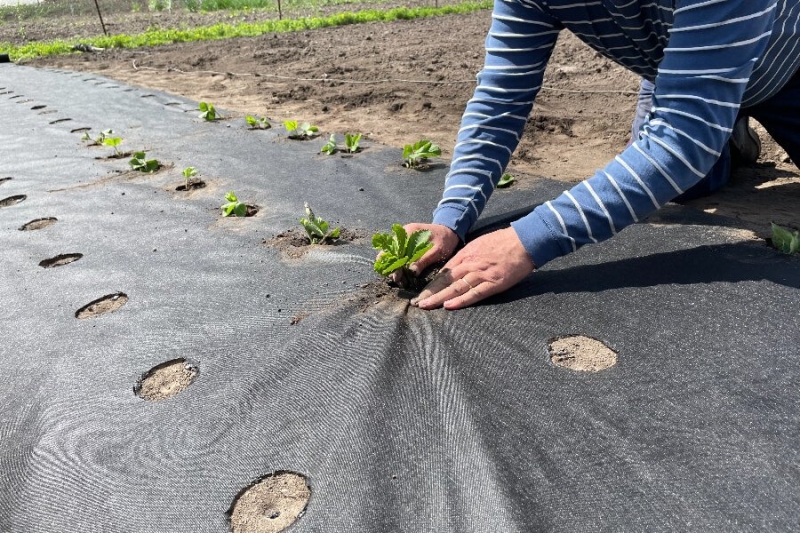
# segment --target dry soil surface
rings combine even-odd
[[[178,44],[138,50],[115,50],[39,59],[30,64],[72,69],[101,74],[134,85],[162,90],[196,100],[212,102],[219,108],[237,114],[266,115],[278,126],[283,119],[297,119],[317,124],[323,132],[363,132],[368,139],[397,148],[426,136],[441,145],[444,157],[450,157],[464,106],[471,95],[483,58],[483,42],[491,19],[489,10],[471,14],[386,23],[376,23],[224,41]],[[582,180],[611,160],[627,144],[638,82],[636,76],[605,59],[566,32],[560,38],[546,72],[545,81],[523,139],[509,167],[510,172],[549,177],[572,183]],[[739,226],[766,237],[770,221],[800,228],[800,172],[757,124],[763,143],[762,159],[754,166],[738,170],[729,187],[708,198],[690,203],[695,207],[739,219]]]

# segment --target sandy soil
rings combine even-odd
[[[214,42],[179,44],[139,50],[115,50],[35,60],[30,64],[73,69],[101,74],[131,84],[166,91],[196,100],[209,101],[230,112],[265,115],[279,124],[284,118],[311,121],[327,132],[362,132],[371,140],[398,147],[426,136],[441,145],[444,157],[450,157],[462,111],[475,86],[475,75],[482,65],[483,44],[491,13],[484,11],[466,15],[387,23],[375,23],[295,33]],[[508,171],[544,176],[572,183],[585,179],[623,149],[627,141],[638,81],[634,75],[606,60],[566,32],[560,38],[546,73],[545,84]],[[800,172],[758,125],[764,146],[759,164],[736,172],[731,186],[708,198],[692,202],[693,207],[740,219],[740,226],[765,237],[769,233],[769,221],[800,228]]]

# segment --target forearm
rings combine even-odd
[[[516,148],[542,82],[544,69],[554,46],[559,30],[553,21],[539,10],[513,2],[497,0],[492,16],[492,25],[486,40],[486,55],[484,67],[478,77],[478,85],[464,113],[442,199],[434,213],[434,222],[451,228],[463,239],[482,211]]]

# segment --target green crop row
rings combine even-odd
[[[123,34],[82,39],[78,43],[101,48],[133,48],[185,42],[216,40],[239,37],[251,37],[271,33],[282,33],[370,22],[382,22],[467,13],[491,8],[492,1],[480,1],[440,7],[397,8],[385,11],[373,9],[342,13],[324,17],[310,17],[294,19],[273,20],[261,22],[232,24],[222,23],[211,26],[186,29],[152,29],[140,34],[130,35]],[[12,60],[72,53],[75,41],[58,40],[49,42],[35,42],[18,46],[0,42],[0,53],[8,53]]]

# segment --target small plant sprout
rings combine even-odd
[[[246,121],[250,129],[267,129],[271,128],[271,124],[266,117],[261,117],[259,118],[249,115],[246,116]]]
[[[185,180],[186,184],[186,188],[188,191],[190,184],[191,179],[198,174],[195,168],[190,166],[183,169],[182,174]]]
[[[421,258],[434,245],[430,240],[430,231],[424,230],[416,231],[408,235],[401,224],[393,224],[391,233],[375,233],[372,238],[372,246],[381,253],[374,263],[374,270],[383,276],[387,276],[402,268],[405,272],[409,266]]]
[[[356,153],[359,149],[359,143],[362,137],[362,134],[349,134],[349,133],[345,135],[345,143],[346,149],[348,153]]]
[[[328,240],[335,240],[339,238],[340,234],[340,228],[330,229],[330,224],[321,218],[316,216],[307,202],[304,205],[306,217],[300,219],[300,223],[305,230],[311,244],[323,244]]]
[[[334,133],[330,137],[330,138],[326,144],[322,147],[320,151],[329,155],[333,155],[336,151],[337,147]]]
[[[155,159],[146,159],[146,151],[134,152],[129,164],[133,170],[148,173],[154,172],[160,168],[160,163]]]
[[[441,155],[441,151],[440,147],[428,140],[423,139],[411,145],[405,145],[403,151],[404,166],[408,168],[418,168],[427,161],[428,158]]]
[[[509,187],[513,182],[514,184],[515,179],[510,173],[504,173],[497,184],[497,188],[504,188]]]
[[[88,131],[83,134],[81,138],[82,141],[89,142],[89,146],[95,146],[104,144],[105,139],[113,134],[113,129],[105,129],[107,130],[102,130],[98,136],[94,138],[91,137]]]
[[[120,145],[123,140],[121,137],[105,137],[102,142],[103,145],[112,147],[114,150],[114,155],[119,156],[121,155],[117,147]]]
[[[199,102],[199,109],[202,113],[198,117],[208,121],[214,121],[223,118],[221,114],[218,114],[213,104],[204,102]]]
[[[303,140],[312,138],[319,134],[319,130],[317,126],[312,125],[307,122],[300,124],[294,120],[286,120],[283,124],[290,138]]]
[[[239,201],[237,197],[233,191],[229,191],[225,196],[227,202],[221,206],[223,217],[228,217],[232,215],[238,217],[245,217],[247,213],[247,205]]]
[[[800,231],[794,231],[793,233],[786,229],[773,223],[771,224],[772,232],[772,237],[771,241],[773,247],[782,252],[787,254],[800,253]]]

